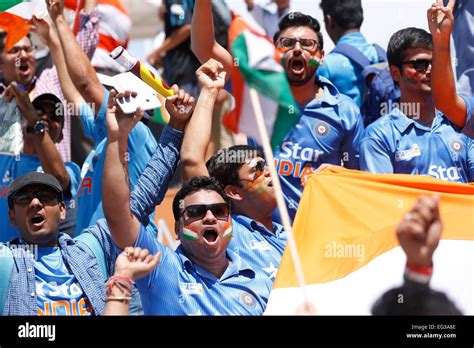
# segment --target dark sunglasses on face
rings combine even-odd
[[[318,41],[313,39],[303,38],[298,39],[286,37],[281,37],[279,41],[282,47],[289,50],[294,48],[297,42],[299,42],[302,48],[306,50],[314,50],[318,45]]]
[[[209,210],[210,210],[216,219],[221,220],[227,221],[229,216],[229,206],[225,203],[218,203],[214,204],[204,205],[206,204],[191,205],[186,207],[181,214],[181,217],[185,212],[188,219],[197,220],[203,219],[206,215]]]
[[[13,197],[13,203],[23,205],[27,204],[31,202],[33,198],[37,198],[43,203],[50,203],[54,201],[57,202],[59,201],[57,196],[54,193],[46,191],[38,191],[34,192],[21,192],[17,194]]]
[[[414,60],[406,61],[401,64],[404,65],[411,64],[415,70],[415,71],[420,72],[425,72],[428,68],[428,67],[432,65],[432,60],[426,59],[416,59]]]

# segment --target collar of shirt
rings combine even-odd
[[[405,133],[410,125],[412,125],[417,128],[423,131],[428,132],[434,130],[442,123],[449,122],[445,115],[440,112],[441,111],[436,110],[436,114],[431,127],[425,125],[412,119],[406,116],[400,109],[396,108],[391,112],[390,116],[395,126],[400,133]]]
[[[176,249],[176,253],[181,260],[186,270],[191,273],[193,271],[197,273],[202,277],[212,280],[224,281],[224,280],[241,274],[248,277],[254,277],[255,273],[251,267],[238,255],[231,250],[227,248],[227,257],[230,261],[228,266],[221,277],[219,279],[209,272],[202,267],[194,263],[186,256],[184,251],[181,245]]]
[[[365,38],[361,32],[351,32],[340,37],[336,44],[346,43],[355,44],[366,44],[367,42]]]
[[[320,99],[315,98],[305,105],[301,107],[302,111],[307,108],[318,108],[326,104],[332,106],[334,106],[341,102],[341,97],[339,92],[335,86],[327,79],[325,77],[319,76],[316,73],[315,78],[315,83],[319,85],[323,90],[323,95]]]
[[[248,217],[241,215],[232,215],[233,220],[242,225],[250,231],[263,234],[275,235],[279,239],[284,232],[283,226],[275,222],[272,222],[273,226],[273,231],[269,231],[266,227],[258,223],[254,220]]]

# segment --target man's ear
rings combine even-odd
[[[59,204],[60,208],[60,220],[62,221],[66,219],[66,206],[64,202],[60,202]]]
[[[389,69],[392,77],[395,82],[399,83],[401,78],[401,73],[400,68],[394,65],[390,65]]]
[[[242,188],[232,185],[227,185],[224,189],[224,190],[228,197],[232,199],[233,200],[240,201],[243,199],[242,194]]]
[[[175,232],[176,240],[180,240],[180,233],[182,229],[182,223],[180,218],[178,221],[175,221]]]
[[[10,209],[9,212],[9,217],[11,226],[15,228],[17,227],[15,220],[15,214],[13,209]]]

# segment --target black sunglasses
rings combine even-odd
[[[182,211],[181,216],[185,213],[189,219],[195,220],[199,220],[204,218],[209,210],[210,210],[217,220],[222,220],[227,221],[229,216],[229,206],[225,203],[217,203],[215,204],[210,204],[208,205],[204,204],[192,205],[188,206]]]
[[[413,66],[413,68],[418,72],[425,72],[432,63],[432,60],[426,59],[416,59],[414,60],[406,61],[401,64],[402,66],[408,64],[414,65]]]
[[[54,201],[59,202],[59,198],[54,193],[46,191],[36,191],[34,192],[22,192],[18,193],[14,196],[12,200],[14,204],[18,204],[23,205],[27,204],[31,202],[33,198],[37,198],[43,203],[50,203]]]

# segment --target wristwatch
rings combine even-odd
[[[32,134],[43,134],[45,131],[45,122],[42,120],[37,120],[33,127],[29,126],[27,128],[27,133]]]

